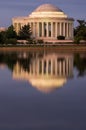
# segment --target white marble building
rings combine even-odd
[[[55,40],[56,40],[59,35],[65,36],[65,39],[69,39],[69,40],[73,39],[73,24],[74,20],[73,18],[69,18],[62,10],[55,6],[51,4],[45,4],[41,5],[37,8],[30,14],[26,17],[16,17],[12,19],[12,22],[15,29],[18,34],[19,31],[21,27],[22,29],[22,26],[29,24],[31,28],[32,33],[32,37],[37,38],[35,39],[40,39],[47,40],[45,39],[52,40],[50,39]]]

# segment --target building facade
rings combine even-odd
[[[40,6],[33,11],[29,16],[25,17],[17,17],[12,19],[12,22],[15,29],[18,34],[19,30],[23,27],[22,26],[29,24],[31,28],[32,33],[32,37],[36,38],[37,39],[41,39],[45,40],[47,39],[51,40],[49,39],[56,40],[57,38],[57,36],[62,35],[60,36],[65,36],[65,39],[73,39],[73,24],[74,20],[73,18],[69,18],[62,10],[55,6],[51,4],[44,4]]]

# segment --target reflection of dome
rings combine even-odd
[[[50,92],[55,89],[58,88],[62,87],[66,82],[67,81],[66,78],[49,78],[47,79],[46,77],[46,79],[42,77],[43,78],[38,78],[34,77],[36,78],[30,78],[29,81],[33,87],[37,88],[39,91],[47,93],[48,92]]]
[[[36,8],[34,12],[61,12],[61,10],[57,7],[51,4],[44,4],[42,5],[37,8]]]

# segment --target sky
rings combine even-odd
[[[76,20],[78,19],[82,19],[86,20],[86,0],[0,0],[0,27],[7,27],[11,25],[12,23],[12,19],[13,17],[22,16],[27,16],[35,9],[40,5],[42,4],[49,3],[54,5],[58,7],[66,13],[69,17],[73,17],[75,21],[74,24],[76,27],[77,25],[77,24]]]

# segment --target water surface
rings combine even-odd
[[[75,54],[64,52],[66,53],[48,52],[44,52],[46,51],[42,52],[18,52],[0,53],[0,130],[55,130],[86,130],[86,55],[85,53]]]

